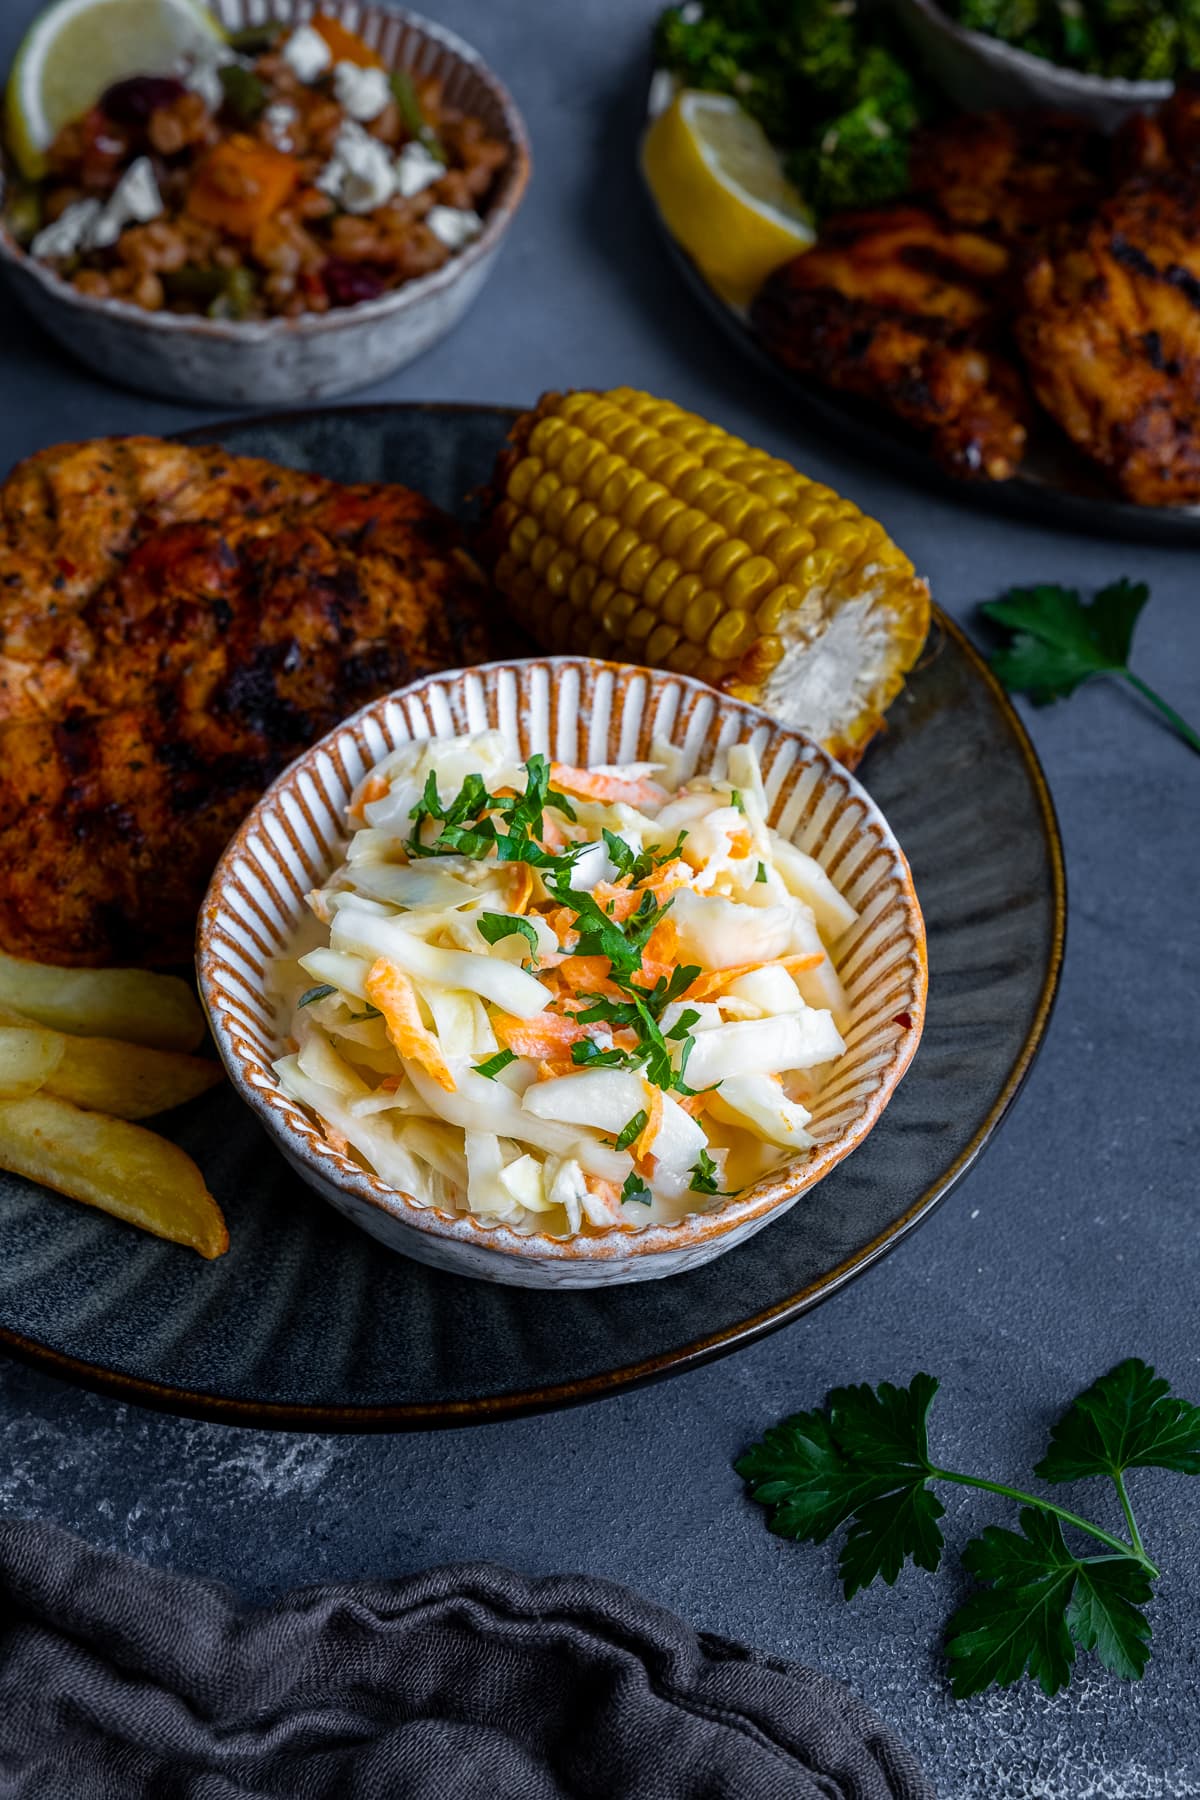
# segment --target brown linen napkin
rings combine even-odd
[[[42,1523],[0,1519],[0,1800],[540,1800],[934,1800],[910,1752],[847,1689],[817,1673],[702,1633],[622,1587],[580,1574],[531,1579],[486,1563],[445,1567],[403,1579],[304,1588],[251,1612],[220,1584],[154,1569]]]

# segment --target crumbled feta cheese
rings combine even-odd
[[[88,231],[87,248],[105,248],[114,244],[128,224],[148,222],[160,216],[164,210],[150,158],[144,156],[137,159],[127,168],[102,211]]]
[[[224,89],[220,79],[220,69],[233,63],[244,62],[225,43],[214,37],[209,40],[207,33],[204,42],[198,41],[179,59],[174,71],[189,89],[200,97],[210,112],[216,113],[224,102]]]
[[[103,210],[99,199],[89,198],[70,203],[55,220],[41,229],[34,237],[29,247],[32,255],[41,258],[57,258],[71,256],[83,247],[94,224]]]
[[[327,73],[332,64],[332,54],[324,38],[311,25],[303,24],[290,34],[281,52],[284,61],[302,83],[310,85]]]
[[[436,237],[449,249],[458,251],[481,234],[484,223],[474,211],[467,209],[458,209],[434,205],[426,216],[425,222]]]
[[[388,105],[391,98],[391,90],[386,72],[378,67],[364,67],[348,61],[339,61],[334,68],[334,93],[339,106],[352,119],[366,123],[378,117]]]
[[[426,145],[414,139],[405,145],[400,152],[396,162],[397,190],[404,199],[411,199],[437,181],[445,172],[445,167],[429,150]]]
[[[685,4],[680,7],[679,16],[680,22],[686,25],[692,25],[698,23],[703,17],[703,7],[698,0],[685,0]]]
[[[316,185],[335,200],[345,211],[358,214],[370,212],[390,199],[396,190],[396,171],[390,154],[386,147],[356,123],[347,120],[340,128],[334,141],[331,160],[317,177]]]
[[[262,122],[271,141],[278,150],[290,152],[294,147],[293,129],[299,119],[298,109],[287,101],[276,101],[267,106],[262,116]]]

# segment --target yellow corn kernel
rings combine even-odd
[[[656,560],[643,585],[642,594],[646,604],[660,611],[665,596],[682,571],[679,564],[674,559],[659,555]]]
[[[757,626],[754,615],[749,611],[724,612],[713,626],[706,639],[706,648],[710,655],[722,661],[729,661],[741,655],[756,640]]]
[[[680,633],[676,626],[660,623],[654,627],[647,640],[645,647],[646,661],[652,666],[661,665],[679,641]]]
[[[570,578],[567,593],[568,600],[575,609],[581,610],[587,607],[592,593],[599,579],[595,570],[587,564],[576,566]]]
[[[610,579],[605,578],[598,580],[589,600],[589,612],[594,620],[600,620],[607,608],[611,598],[616,592],[616,584]]]
[[[557,536],[561,535],[567,519],[580,498],[578,489],[566,484],[561,484],[551,497],[542,515],[544,529]],[[531,506],[530,510],[536,510]]]
[[[544,571],[544,580],[546,588],[556,599],[567,592],[571,578],[577,565],[574,557],[569,551],[558,549]]]
[[[518,505],[523,505],[537,480],[543,472],[543,464],[537,457],[529,456],[524,458],[517,464],[509,478],[507,489],[509,499]]]
[[[688,537],[678,554],[679,560],[685,569],[697,571],[702,567],[708,557],[724,540],[723,528],[713,520],[705,520]]]
[[[635,648],[640,647],[648,638],[651,631],[657,627],[653,611],[641,605],[629,617],[625,627],[625,640]]]
[[[578,548],[587,529],[600,516],[598,507],[590,500],[580,500],[572,509],[562,528],[562,535],[565,544],[572,548]]]
[[[623,527],[619,526],[607,543],[601,559],[601,566],[605,574],[617,578],[626,557],[638,547],[640,541],[637,533],[627,527]]]
[[[580,542],[579,548],[581,556],[600,567],[608,544],[620,529],[617,520],[601,514],[589,525]]]
[[[666,622],[678,625],[682,620],[687,607],[703,589],[703,582],[698,574],[682,574],[673,583],[665,595],[659,608],[660,617]]]
[[[558,546],[553,538],[546,533],[539,537],[532,550],[529,559],[529,565],[534,574],[540,577],[544,576],[546,571],[558,550]]]
[[[700,644],[704,642],[710,630],[721,612],[721,597],[713,591],[705,589],[698,593],[685,609],[682,622],[685,634],[693,643]]]
[[[521,563],[527,562],[530,554],[540,535],[537,520],[529,515],[522,515],[513,528],[508,540],[511,553]]]
[[[691,674],[699,664],[702,654],[701,647],[685,640],[677,645],[668,655],[667,661],[670,668],[680,673]]]
[[[794,584],[784,583],[771,590],[759,605],[755,617],[759,631],[765,634],[776,632],[786,612],[799,606],[803,599],[803,591]]]
[[[634,597],[618,590],[612,597],[602,616],[601,621],[605,629],[614,640],[620,640],[623,636],[625,627],[637,609],[637,603]]]
[[[778,580],[778,569],[766,556],[752,556],[733,571],[726,584],[725,593],[728,603],[737,608],[752,608]]]
[[[657,547],[639,540],[624,560],[617,575],[622,586],[629,592],[645,596],[644,591],[647,581],[659,559]],[[647,598],[645,604],[653,604]]]

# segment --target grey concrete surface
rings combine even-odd
[[[12,1364],[0,1365],[0,1508],[56,1520],[99,1542],[230,1582],[251,1599],[323,1577],[400,1573],[450,1558],[490,1556],[529,1570],[581,1568],[626,1581],[696,1622],[839,1674],[910,1739],[948,1800],[1156,1800],[1199,1793],[1200,1495],[1183,1477],[1138,1476],[1148,1542],[1165,1570],[1153,1608],[1154,1661],[1140,1686],[1123,1685],[1090,1664],[1066,1695],[1047,1702],[1030,1683],[959,1705],[948,1696],[938,1632],[962,1591],[954,1565],[842,1603],[830,1553],[770,1538],[729,1463],[765,1425],[846,1380],[906,1379],[920,1367],[942,1377],[935,1439],[957,1466],[1026,1477],[1057,1411],[1086,1383],[1125,1354],[1140,1353],[1200,1398],[1197,1292],[1197,1002],[1200,997],[1200,762],[1127,692],[1097,683],[1064,707],[1028,716],[1061,814],[1071,891],[1068,953],[1060,1000],[1039,1064],[999,1139],[942,1209],[883,1265],[805,1320],[742,1354],[678,1380],[578,1411],[477,1430],[382,1440],[280,1436],[161,1418],[75,1391]],[[440,0],[435,11],[495,62],[526,112],[535,146],[535,182],[493,282],[456,335],[373,397],[529,400],[546,387],[632,382],[666,394],[787,455],[879,514],[914,556],[944,608],[970,623],[976,603],[1010,582],[1051,579],[1092,586],[1124,572],[1153,584],[1135,652],[1138,669],[1194,719],[1200,717],[1200,552],[1092,540],[1001,520],[880,473],[813,429],[696,314],[654,236],[632,162],[654,0]],[[204,415],[104,387],[68,362],[7,306],[0,314],[0,465],[59,438],[122,430],[170,430]],[[969,1495],[952,1497],[946,1524],[952,1549],[1000,1509]],[[6,63],[34,0],[4,0],[0,57]]]

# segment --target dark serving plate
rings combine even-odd
[[[925,1035],[912,1068],[868,1141],[790,1212],[742,1246],[697,1271],[651,1283],[576,1293],[500,1287],[439,1272],[390,1252],[351,1226],[298,1180],[228,1088],[219,1088],[161,1123],[199,1161],[228,1218],[233,1247],[213,1264],[16,1178],[0,1174],[0,1346],[57,1374],[140,1403],[231,1422],[301,1429],[404,1429],[482,1421],[589,1399],[706,1361],[789,1321],[869,1267],[933,1209],[974,1161],[1012,1102],[1040,1044],[1058,979],[1064,941],[1065,885],[1058,830],[1043,776],[1019,719],[968,640],[940,614],[924,658],[859,772],[908,852],[929,931],[930,999]],[[241,420],[184,435],[346,480],[400,480],[453,510],[487,476],[512,414],[495,407],[375,406]]]
[[[916,435],[886,413],[852,396],[826,389],[783,367],[761,344],[742,313],[715,293],[690,257],[677,244],[659,221],[671,258],[696,299],[737,347],[794,400],[800,417],[828,427],[864,455],[955,500],[1095,535],[1175,545],[1200,543],[1200,506],[1171,508],[1142,507],[1119,497],[1044,414],[1036,417],[1021,472],[1007,481],[964,481],[944,472]]]

